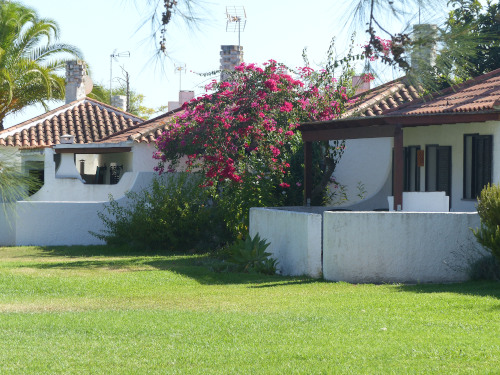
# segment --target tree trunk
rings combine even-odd
[[[324,158],[325,166],[325,170],[322,177],[321,181],[316,185],[312,191],[311,196],[311,200],[315,199],[318,196],[322,193],[330,181],[330,177],[331,177],[335,169],[336,165],[335,161],[331,158],[330,157],[326,157]]]

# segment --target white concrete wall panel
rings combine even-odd
[[[282,274],[294,276],[301,275],[307,275],[313,277],[321,277],[321,225],[322,221],[321,214],[317,214],[301,212],[294,212],[276,209],[258,208],[250,208],[250,235],[253,236],[258,233],[262,239],[266,239],[270,244],[268,250],[279,263],[278,268]]]
[[[416,282],[459,282],[467,279],[465,251],[469,257],[479,256],[476,242],[470,229],[479,227],[479,216],[475,213],[419,213],[397,212],[325,212],[323,232],[323,274],[325,279],[355,283]]]
[[[21,246],[35,245],[40,246],[75,245],[86,245],[103,244],[104,242],[91,235],[89,231],[100,232],[103,227],[101,220],[97,217],[97,212],[102,211],[104,206],[104,202],[79,202],[75,203],[63,202],[24,202],[17,202],[16,245]]]
[[[0,246],[11,246],[15,245],[15,240],[16,218],[15,213],[10,205],[5,204],[0,202]]]

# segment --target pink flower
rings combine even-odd
[[[283,182],[278,185],[282,188],[288,188],[291,186],[287,183]]]
[[[293,104],[285,101],[283,105],[283,106],[280,107],[280,112],[289,112],[293,110]]]
[[[274,79],[269,79],[264,82],[264,84],[265,86],[273,92],[279,91],[278,90],[277,83]]]
[[[279,149],[271,145],[270,148],[272,152],[274,157],[277,157],[281,153]]]

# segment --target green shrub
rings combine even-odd
[[[243,272],[254,272],[266,274],[275,274],[276,272],[277,260],[270,258],[271,253],[265,252],[270,243],[266,243],[266,240],[261,240],[259,234],[256,234],[253,239],[248,235],[245,240],[240,239],[228,247],[229,262],[235,265],[238,271]]]
[[[217,248],[223,244],[229,239],[221,213],[216,207],[210,204],[210,199],[204,190],[199,188],[200,179],[194,174],[178,174],[165,177],[156,177],[148,188],[138,193],[130,192],[126,194],[127,200],[124,204],[118,202],[111,197],[109,204],[105,206],[104,212],[98,214],[106,229],[99,233],[91,233],[97,237],[104,240],[110,245],[128,245],[136,248],[147,249],[162,249],[172,251],[204,251]]]
[[[480,196],[478,199],[477,210],[481,220],[481,226],[475,230],[473,232],[478,242],[489,251],[498,259],[500,259],[500,185],[487,185],[481,192]]]
[[[471,264],[470,264],[468,272],[471,280],[493,280],[500,281],[500,262],[497,258],[492,255],[489,255],[482,257]]]

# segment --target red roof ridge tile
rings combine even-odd
[[[472,78],[464,82],[444,89],[434,93],[428,94],[424,96],[409,102],[402,104],[396,108],[393,108],[384,112],[383,115],[389,115],[394,112],[399,112],[410,106],[412,106],[427,102],[431,102],[437,100],[441,97],[445,98],[444,97],[449,94],[457,93],[462,90],[466,90],[466,89],[485,81],[492,77],[499,76],[500,74],[500,68],[493,71],[487,73],[483,75]],[[471,99],[475,97],[474,95],[470,95]],[[498,85],[492,85],[491,87],[500,86]],[[452,99],[451,97],[446,99]],[[453,113],[453,110],[449,111]]]
[[[106,137],[100,140],[99,142],[108,142],[113,141],[113,138],[121,139],[125,133],[132,133],[125,139],[140,142],[141,142],[140,137],[148,134],[160,127],[165,125],[165,121],[158,124],[155,123],[162,120],[167,120],[171,118],[176,114],[183,111],[182,107],[169,111],[156,117],[117,132]],[[147,128],[142,132],[139,130],[144,128]],[[138,129],[139,131],[133,132]],[[147,126],[152,125],[149,127]]]

